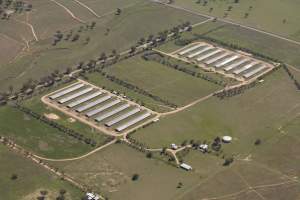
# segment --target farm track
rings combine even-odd
[[[62,4],[60,3],[55,0],[48,0],[52,2],[53,2],[62,8],[75,20],[81,23],[85,24],[86,22],[78,17],[76,16],[75,15],[72,11]]]
[[[113,144],[118,140],[116,139],[113,140],[101,146],[90,152],[88,152],[88,153],[78,157],[62,159],[51,159],[43,157],[33,154],[33,156],[37,158],[42,160],[55,162],[72,161],[79,160],[87,157],[107,147]]]
[[[74,1],[78,4],[87,9],[94,15],[99,18],[102,17],[96,13],[93,9],[89,7],[85,4],[78,0],[72,0]]]

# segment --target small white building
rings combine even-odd
[[[173,143],[172,145],[171,143],[171,149],[176,150],[178,149],[178,146],[177,145]]]
[[[91,193],[86,193],[86,198],[87,196],[88,200],[99,200],[100,199],[99,195]]]
[[[192,167],[190,165],[183,163],[180,165],[181,168],[187,170],[188,171],[192,170]]]
[[[225,143],[230,143],[232,141],[232,137],[230,136],[223,136],[222,141]]]
[[[208,145],[206,144],[200,144],[199,146],[199,150],[203,152],[204,153],[208,151]]]

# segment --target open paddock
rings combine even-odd
[[[151,60],[146,61],[138,55],[134,57],[116,64],[104,70],[110,75],[125,81],[144,90],[169,102],[176,105],[179,107],[184,106],[190,103],[208,95],[224,87],[213,83],[203,79],[192,76],[177,70],[173,69],[162,64]],[[178,66],[185,65],[181,63],[177,63]]]
[[[0,170],[0,187],[1,199],[12,200],[20,199],[25,200],[31,200],[36,199],[41,195],[40,191],[47,191],[46,199],[56,199],[59,195],[59,191],[62,189],[66,190],[65,199],[70,200],[80,199],[83,194],[80,190],[66,182],[62,180],[58,177],[47,171],[43,168],[37,164],[10,150],[2,144],[0,144],[0,163],[1,161]],[[17,179],[13,180],[11,178],[13,174],[17,175]]]

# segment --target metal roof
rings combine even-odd
[[[105,96],[100,98],[96,100],[91,102],[88,104],[82,106],[76,109],[77,112],[82,112],[91,108],[113,97],[109,95],[107,95]]]
[[[85,94],[93,90],[93,88],[89,87],[91,88],[87,88],[71,95],[59,100],[58,102],[61,104],[65,103],[69,101]]]
[[[129,104],[125,104],[123,105],[122,105],[113,110],[109,112],[105,113],[102,115],[96,118],[94,119],[99,122],[105,119],[118,113],[128,108],[129,107],[131,106]]]
[[[51,99],[55,99],[67,94],[80,88],[84,86],[84,84],[80,83],[78,84],[77,84],[62,90],[63,91],[59,91],[59,92],[54,94],[49,97]]]
[[[104,124],[109,127],[129,117],[132,115],[137,113],[141,111],[141,109],[140,108],[136,108],[132,110],[122,115],[121,115],[116,118],[115,118],[110,121],[106,123]]]
[[[110,102],[109,102],[104,105],[100,107],[90,111],[85,114],[87,115],[85,116],[90,117],[96,114],[102,112],[100,111],[104,111],[104,110],[113,106],[121,102],[119,99],[115,99],[117,100],[114,100]]]
[[[140,115],[133,119],[129,121],[124,124],[121,125],[116,128],[117,131],[120,132],[129,127],[145,119],[150,116],[151,116],[151,113],[147,112],[149,113],[145,113],[141,115]]]
[[[78,105],[94,98],[102,94],[102,92],[100,91],[98,91],[94,93],[83,98],[71,103],[67,105],[67,107],[72,108]]]

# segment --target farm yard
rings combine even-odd
[[[69,115],[92,127],[109,135],[114,136],[126,130],[131,130],[135,128],[134,126],[141,125],[151,118],[155,117],[156,113],[148,109],[125,98],[125,96],[121,97],[99,88],[87,82],[81,81],[60,90],[47,95],[42,98],[42,102]]]
[[[123,199],[128,200],[166,200],[170,199],[179,200],[245,200],[298,200],[300,196],[299,128],[300,124],[300,61],[299,57],[300,45],[297,9],[294,1],[266,0],[197,0],[156,1],[148,0],[48,0],[43,1],[27,0],[0,0],[0,164],[0,197],[10,200],[56,199],[93,200]]]

